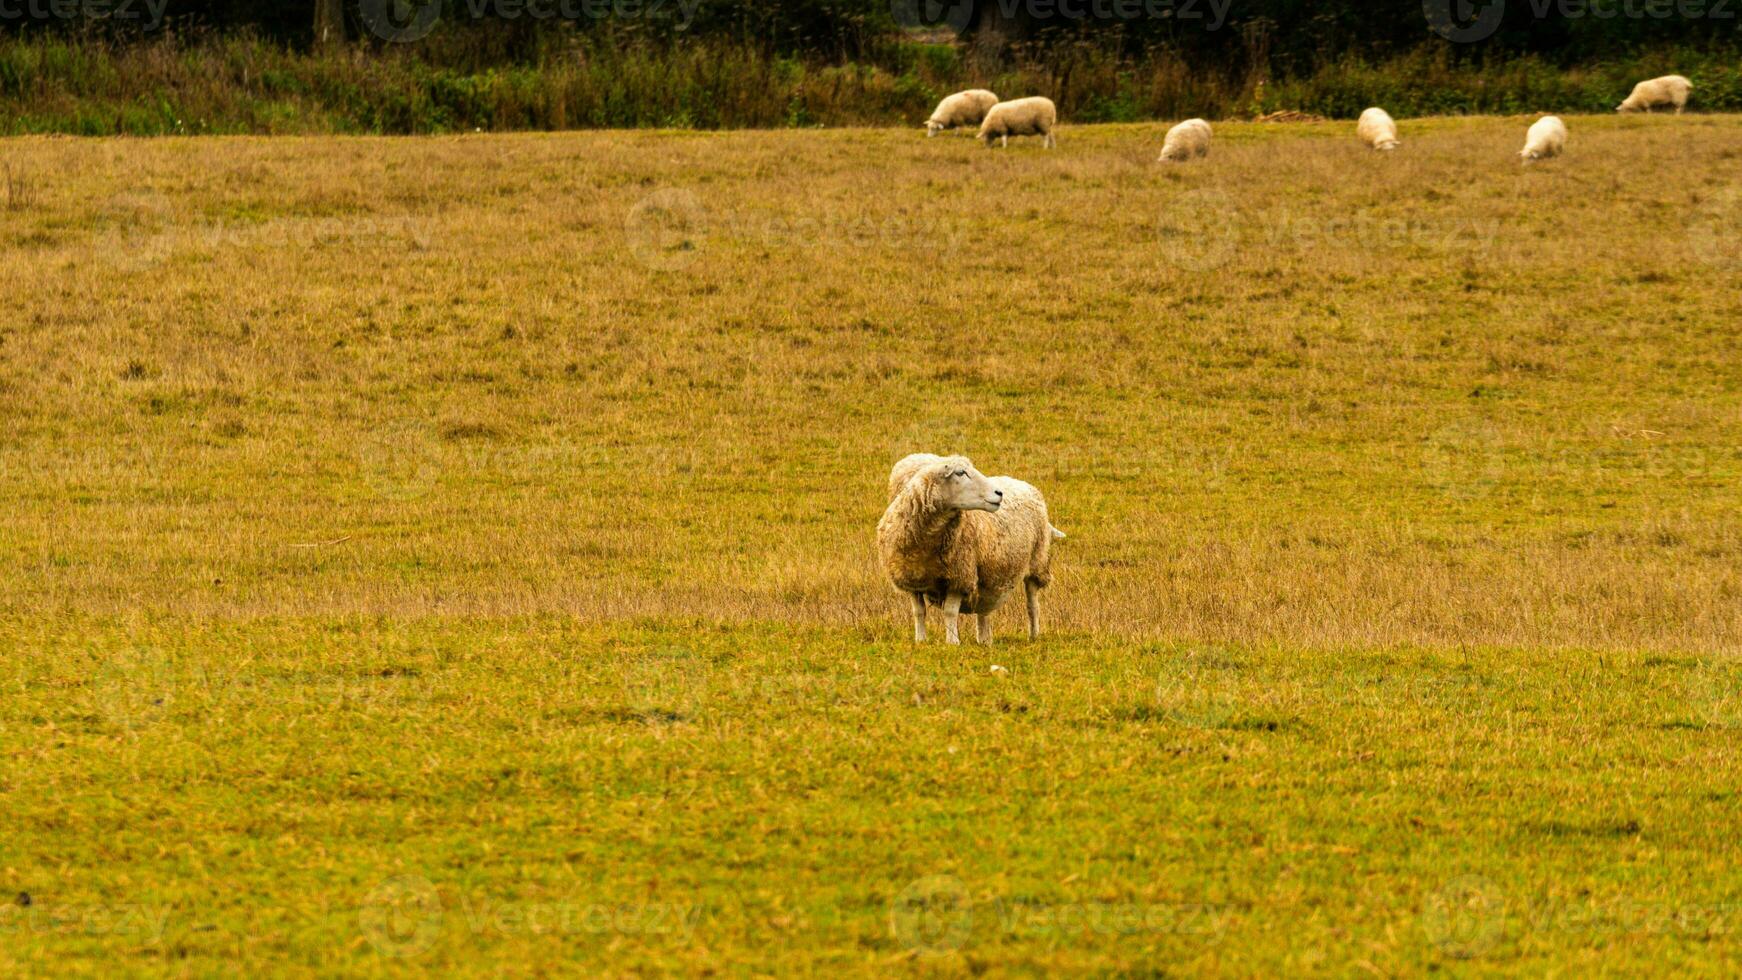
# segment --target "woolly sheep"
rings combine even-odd
[[[983,645],[992,642],[989,616],[1020,583],[1026,594],[1030,639],[1039,636],[1039,591],[1050,583],[1050,546],[1066,536],[1051,525],[1043,496],[1034,486],[1009,477],[984,477],[966,457],[914,454],[899,461],[890,473],[890,504],[878,524],[877,541],[881,562],[894,587],[910,596],[916,643],[926,640],[926,600],[943,607],[947,643],[958,644],[958,616],[963,610],[977,616],[977,638]]]
[[[1681,114],[1693,85],[1687,78],[1679,75],[1668,75],[1638,83],[1633,88],[1630,95],[1616,107],[1616,112],[1624,113],[1640,111],[1650,111],[1654,106],[1673,105],[1676,114]]]
[[[1557,116],[1544,116],[1529,127],[1525,145],[1518,154],[1525,163],[1557,156],[1564,151],[1567,134],[1567,130],[1563,122]]]
[[[1044,137],[1044,144],[1048,149],[1057,146],[1053,132],[1057,119],[1056,107],[1052,101],[1044,97],[1029,97],[995,104],[987,112],[977,135],[990,146],[994,138],[999,138],[1001,147],[1007,147],[1009,136],[1037,135]]]
[[[1194,118],[1177,124],[1167,132],[1158,161],[1184,162],[1196,156],[1205,156],[1208,152],[1212,129],[1204,119]]]
[[[935,136],[937,132],[960,127],[975,126],[981,123],[988,111],[998,102],[998,97],[992,92],[983,88],[959,92],[946,97],[938,105],[926,123],[928,137]]]
[[[1358,120],[1357,133],[1360,139],[1375,150],[1388,151],[1396,149],[1400,142],[1395,121],[1386,111],[1378,107],[1370,107],[1363,112]]]

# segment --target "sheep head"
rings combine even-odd
[[[927,504],[934,509],[971,510],[996,512],[1002,504],[1003,493],[993,487],[988,479],[965,457],[951,456],[933,464],[919,475],[923,480]]]

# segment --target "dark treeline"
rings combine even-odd
[[[550,34],[610,33],[646,41],[717,39],[753,45],[770,54],[838,60],[873,59],[902,38],[956,36],[980,49],[1096,41],[1133,53],[1165,47],[1192,63],[1297,74],[1338,58],[1384,59],[1434,44],[1465,60],[1529,54],[1560,65],[1623,57],[1653,48],[1729,49],[1738,45],[1742,0],[1097,0],[307,0],[0,0],[0,30],[97,31],[115,38],[147,39],[160,31],[245,31],[297,49],[341,41],[372,46],[460,35],[465,43],[428,44],[425,55],[524,63],[548,48]]]

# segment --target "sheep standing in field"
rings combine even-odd
[[[1066,536],[1050,524],[1045,500],[1035,487],[1010,477],[985,477],[964,457],[915,454],[898,461],[890,474],[890,504],[878,524],[877,543],[881,561],[895,588],[910,595],[916,643],[926,640],[926,600],[943,607],[947,643],[958,644],[958,615],[964,611],[977,615],[977,638],[983,645],[992,642],[989,616],[1020,583],[1026,592],[1030,639],[1039,637],[1039,591],[1050,583],[1050,546]]]
[[[1529,127],[1525,145],[1518,153],[1524,164],[1560,155],[1564,150],[1567,137],[1567,128],[1557,116],[1544,116]]]
[[[1358,119],[1357,134],[1361,140],[1375,150],[1382,151],[1395,150],[1400,144],[1395,121],[1386,111],[1378,107],[1370,107],[1364,111]]]
[[[976,126],[982,122],[988,111],[998,102],[998,98],[993,92],[983,89],[961,91],[946,97],[938,105],[926,123],[928,139],[940,131],[969,126]]]
[[[1183,162],[1193,158],[1207,155],[1211,138],[1211,129],[1208,123],[1199,117],[1176,124],[1167,132],[1158,161]]]
[[[1009,136],[1037,135],[1043,137],[1045,146],[1052,149],[1056,144],[1053,132],[1058,117],[1054,103],[1045,97],[1029,97],[994,104],[987,112],[977,135],[990,147],[994,138],[998,138],[1001,147],[1007,147]]]
[[[1669,75],[1640,82],[1634,86],[1629,96],[1616,107],[1616,112],[1623,113],[1642,111],[1650,112],[1653,107],[1663,105],[1673,105],[1676,114],[1681,114],[1693,85],[1687,78],[1679,75]]]

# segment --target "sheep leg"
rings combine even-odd
[[[980,613],[977,617],[977,641],[983,645],[990,645],[992,641],[992,630],[989,615]]]
[[[926,639],[926,602],[924,594],[916,592],[910,594],[912,606],[912,615],[914,626],[914,638],[916,643],[923,643]]]
[[[1008,144],[1008,134],[1005,134],[1000,137],[1000,148],[1007,148]]]
[[[1024,582],[1027,604],[1027,609],[1029,625],[1029,638],[1033,640],[1039,637],[1039,587],[1036,582],[1029,580]]]
[[[960,607],[964,597],[961,593],[948,593],[944,599],[943,608],[947,643],[953,645],[959,644],[958,622]]]

